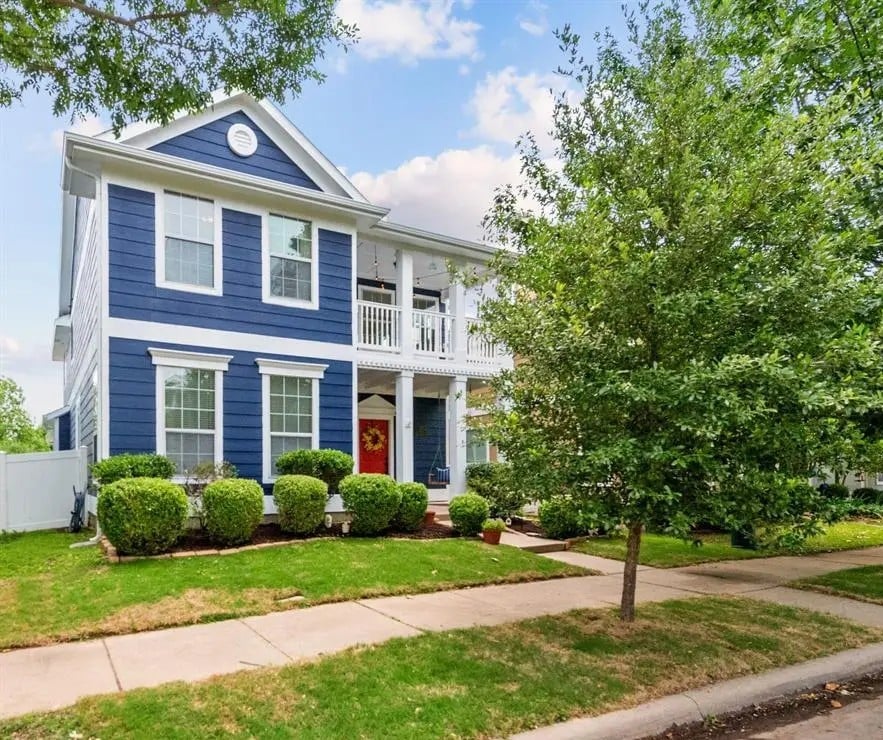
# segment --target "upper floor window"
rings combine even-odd
[[[265,243],[264,288],[264,297],[267,301],[317,308],[317,263],[315,255],[314,227],[312,222],[276,214],[268,214]]]
[[[164,190],[162,197],[162,240],[157,246],[157,263],[158,284],[166,287],[203,292],[220,293],[220,237],[218,231],[215,203],[211,200]]]

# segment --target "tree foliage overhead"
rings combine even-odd
[[[24,407],[24,395],[22,389],[11,378],[0,376],[0,452],[17,453],[44,451],[50,449],[44,430],[40,427],[33,424]]]
[[[603,35],[593,66],[580,59],[578,37],[568,29],[559,35],[569,61],[564,71],[581,90],[581,100],[560,97],[554,115],[555,162],[547,162],[528,137],[523,146],[524,187],[501,190],[487,222],[493,236],[511,249],[497,257],[498,296],[481,306],[489,331],[523,361],[493,381],[502,406],[491,406],[489,432],[525,483],[546,493],[569,492],[589,499],[607,521],[626,525],[630,541],[621,613],[633,618],[635,573],[641,530],[649,524],[682,533],[701,520],[737,528],[755,522],[796,524],[806,533],[816,526],[823,506],[806,480],[831,462],[836,440],[861,434],[860,418],[883,407],[880,333],[883,286],[877,269],[881,215],[862,195],[867,173],[883,164],[881,141],[849,124],[861,95],[853,88],[828,93],[811,116],[769,96],[770,78],[763,66],[735,65],[719,48],[718,29],[668,6],[629,19],[627,44]]]
[[[304,81],[324,79],[315,66],[329,43],[348,44],[355,32],[335,15],[335,0],[15,0],[0,2],[0,106],[8,105],[29,89],[44,90],[54,99],[54,113],[80,117],[107,109],[116,128],[131,120],[148,120],[167,123],[178,110],[199,110],[209,104],[213,90],[243,90],[258,98],[268,97],[279,100],[300,92]]]

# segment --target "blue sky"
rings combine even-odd
[[[548,89],[560,85],[553,72],[562,59],[552,32],[568,22],[583,36],[587,53],[592,51],[592,35],[608,26],[621,33],[623,26],[620,0],[340,0],[339,11],[344,18],[359,24],[362,41],[347,53],[332,52],[321,66],[328,76],[324,84],[307,86],[301,97],[282,106],[289,118],[374,202],[392,208],[391,219],[467,238],[480,236],[479,222],[490,202],[494,187],[518,178],[518,162],[513,149],[518,135],[529,129],[542,137],[549,127],[551,100]],[[63,129],[71,127],[71,120],[53,117],[49,98],[33,93],[11,108],[0,110],[0,375],[9,375],[25,388],[28,411],[35,417],[62,404],[61,364],[50,361],[52,323],[57,313],[60,218],[60,146]],[[102,128],[101,119],[74,122],[82,132],[94,133]]]

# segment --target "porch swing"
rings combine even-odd
[[[437,444],[433,459],[428,470],[427,481],[427,487],[431,489],[445,488],[450,482],[450,467],[446,465],[440,467],[438,462],[445,463],[444,454],[444,439]],[[439,392],[437,398],[438,406],[442,406],[441,392]]]

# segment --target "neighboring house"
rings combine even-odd
[[[297,448],[336,448],[353,454],[359,471],[388,473],[400,481],[435,482],[434,500],[464,491],[466,460],[475,458],[465,425],[467,396],[510,360],[474,330],[466,288],[449,277],[448,260],[468,270],[479,268],[493,255],[493,247],[390,223],[385,208],[372,204],[272,105],[241,94],[217,99],[210,110],[180,117],[165,126],[132,125],[115,138],[109,133],[91,137],[69,133],[64,137],[63,208],[59,318],[55,322],[53,359],[64,362],[64,408],[49,415],[59,446],[88,446],[93,460],[124,452],[158,451],[174,460],[181,474],[200,462],[229,460],[243,477],[258,479],[270,490],[279,454]]]

